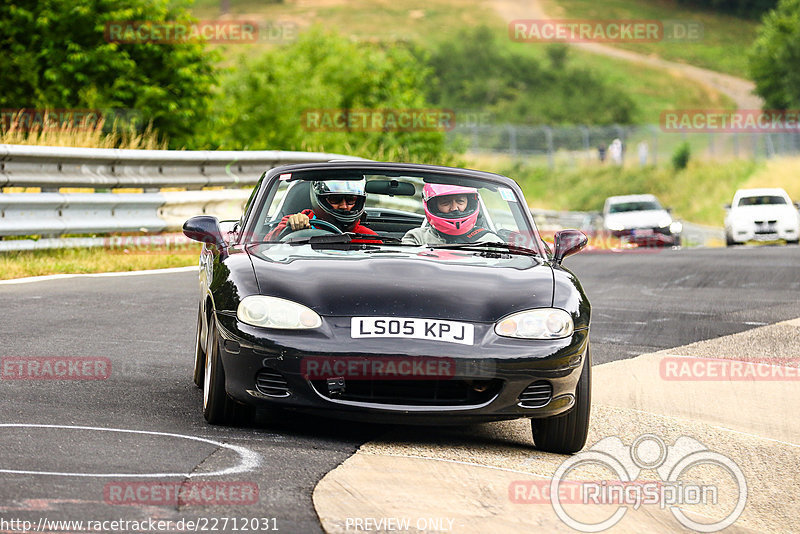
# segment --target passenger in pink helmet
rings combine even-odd
[[[480,211],[480,205],[478,192],[476,188],[453,185],[427,183],[423,188],[423,203],[428,224],[420,228],[416,228],[407,232],[402,239],[402,243],[419,245],[470,242],[502,242],[501,238],[487,229],[476,225]]]

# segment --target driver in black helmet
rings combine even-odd
[[[276,240],[287,226],[293,231],[310,228],[313,220],[317,219],[331,223],[344,232],[350,232],[358,234],[378,235],[375,231],[361,224],[361,218],[364,212],[366,198],[365,187],[365,180],[328,180],[311,182],[310,197],[312,208],[298,213],[285,216],[274,230],[267,235],[267,240]],[[353,239],[353,242],[380,243],[380,240],[371,240]]]

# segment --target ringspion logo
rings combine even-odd
[[[689,436],[681,436],[671,445],[654,434],[641,434],[628,446],[617,436],[606,437],[589,448],[565,460],[556,470],[546,491],[542,484],[515,480],[509,487],[509,499],[521,504],[550,502],[557,516],[568,526],[579,532],[601,532],[617,525],[631,508],[635,510],[646,504],[668,510],[682,527],[702,532],[716,532],[734,524],[743,512],[748,497],[748,485],[741,468],[730,458],[707,448],[703,443]],[[575,474],[599,471],[613,473],[612,479],[576,480],[569,478]],[[602,505],[595,514],[588,516],[581,509],[581,505]],[[653,470],[659,479],[641,479],[640,474]],[[686,513],[701,507],[707,512],[701,516]]]

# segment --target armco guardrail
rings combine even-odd
[[[0,145],[0,187],[35,187],[56,191],[62,187],[87,187],[99,189],[124,188],[157,189],[167,187],[178,187],[192,189],[215,186],[254,185],[265,169],[285,164],[309,162],[323,162],[335,159],[361,159],[335,154],[282,151],[187,151],[104,149],[15,145]]]
[[[579,229],[591,236],[602,232],[603,224],[602,214],[598,212],[580,212],[531,209],[532,214],[540,231],[547,233],[567,228]],[[682,237],[683,246],[693,247],[698,246],[718,246],[724,243],[724,232],[723,228],[702,225],[681,221],[683,226]]]
[[[597,212],[558,211],[533,208],[530,211],[533,216],[537,226],[542,231],[557,230],[567,228],[579,229],[585,232],[598,231],[601,227],[602,216]]]
[[[62,247],[72,243],[80,247],[81,240],[53,239],[66,234],[103,234],[119,232],[141,232],[150,233],[178,229],[187,218],[197,214],[213,214],[223,218],[238,218],[250,192],[250,187],[255,184],[265,170],[283,164],[350,159],[361,159],[335,154],[282,151],[185,151],[102,149],[13,145],[0,145],[0,187],[40,187],[43,193],[0,193],[0,236],[44,236],[42,248]],[[116,188],[141,188],[145,193],[57,193],[63,187],[91,188],[104,191]],[[30,247],[30,241],[12,240],[3,242],[0,250],[18,250]],[[224,186],[230,189],[200,192],[202,187]],[[161,192],[160,188],[185,188],[189,191]]]

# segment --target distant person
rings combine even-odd
[[[622,165],[622,161],[623,147],[622,142],[619,138],[615,138],[609,147],[609,156],[614,164],[618,165]]]
[[[600,143],[597,148],[599,161],[602,163],[605,161],[607,148],[605,144],[604,143]]]
[[[440,184],[426,184],[423,188],[423,203],[428,225],[410,230],[402,237],[402,243],[420,245],[479,242],[504,242],[501,238],[487,229],[477,225],[480,209],[480,204],[477,188]]]
[[[644,167],[648,164],[649,151],[649,147],[647,141],[643,140],[637,145],[638,157],[640,166]]]

